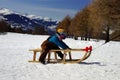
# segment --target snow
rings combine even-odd
[[[0,21],[6,19],[2,16],[0,16]]]
[[[5,15],[13,13],[13,12],[8,9],[4,8],[0,8],[0,14],[4,14]]]
[[[28,15],[23,15],[31,19],[43,19],[43,17],[42,16],[38,16],[30,14],[26,14]]]
[[[6,35],[0,35],[0,76],[0,80],[119,80],[120,78],[120,49],[120,42],[116,42],[112,41],[106,44],[103,43],[105,42],[101,40],[97,42],[98,41],[92,40],[93,41],[88,41],[74,40],[69,38],[65,39],[65,42],[72,48],[83,48],[90,45],[94,47],[93,48],[92,55],[86,60],[80,63],[70,64],[64,64],[60,63],[43,65],[44,64],[38,63],[29,63],[28,60],[32,59],[32,52],[27,51],[32,48],[36,48],[40,47],[41,43],[49,36],[36,35],[20,34],[13,33],[9,33]]]

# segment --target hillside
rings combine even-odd
[[[40,27],[44,28],[47,33],[48,31],[48,34],[52,34],[50,33],[54,32],[54,29],[57,25],[58,23],[59,22],[48,17],[44,17],[31,14],[26,14],[28,13],[25,14],[18,12],[13,11],[6,8],[0,8],[0,21],[2,19],[6,21],[12,28],[20,28],[25,32],[29,31],[30,30],[34,31],[36,28],[36,27]]]
[[[31,48],[35,48],[40,47],[40,44],[49,36],[34,35],[22,34],[10,33],[6,34],[8,35],[0,35],[0,65],[1,63],[0,70],[0,80],[119,80],[120,78],[120,57],[119,59],[120,53],[119,47],[120,49],[120,42],[110,42],[106,44],[102,45],[105,42],[100,40],[99,42],[94,41],[96,40],[89,41],[85,41],[69,39],[70,38],[65,39],[65,42],[72,48],[82,48],[90,45],[94,47],[93,48],[92,54],[88,59],[83,62],[74,64],[60,64],[62,63],[50,64],[45,65],[38,63],[29,63],[28,60],[32,59],[32,53],[28,51]]]

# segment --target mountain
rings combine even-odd
[[[44,27],[45,31],[46,31],[50,34],[53,33],[58,23],[58,21],[54,20],[50,19],[52,18],[39,16],[28,14],[22,14],[18,12],[12,11],[8,9],[4,8],[1,8],[0,11],[0,18],[4,20],[11,25],[11,27],[17,28],[20,27],[22,28],[22,30],[26,31],[30,29],[30,30],[34,30],[36,26],[37,27]]]

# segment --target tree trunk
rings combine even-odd
[[[110,40],[110,35],[109,34],[110,28],[111,27],[107,26],[106,33],[106,38],[105,43],[109,42]]]

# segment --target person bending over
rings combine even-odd
[[[55,35],[51,36],[41,44],[42,52],[41,57],[40,55],[39,61],[43,64],[45,64],[45,59],[47,55],[47,53],[50,51],[48,50],[55,49],[61,49],[59,48],[66,49],[70,49],[68,45],[64,42],[62,40],[66,38],[67,36],[64,31],[64,29],[59,29],[57,30]],[[61,51],[57,51],[59,52],[56,52],[61,59],[63,59],[63,53],[62,55]]]

